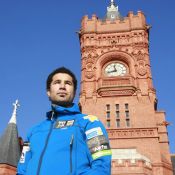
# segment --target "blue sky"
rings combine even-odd
[[[12,104],[18,98],[21,105],[18,112],[18,124],[19,134],[24,138],[28,130],[32,125],[44,119],[46,111],[50,109],[50,105],[45,90],[45,81],[48,74],[55,68],[63,65],[73,70],[80,81],[80,49],[78,37],[76,33],[80,28],[81,18],[85,15],[91,17],[94,13],[100,18],[104,17],[106,13],[106,8],[109,4],[109,0],[76,0],[72,1],[44,0],[0,0],[0,64],[1,62],[0,74],[0,134],[4,131],[11,116],[13,107]],[[175,4],[175,0],[117,0],[120,12],[123,16],[127,15],[128,11],[135,11],[142,10],[146,16],[148,24],[152,26],[150,33],[150,53],[154,86],[157,91],[158,105],[158,109],[162,111],[166,111],[166,118],[171,124],[168,128],[170,143],[170,151],[175,154],[175,141],[174,137],[175,129],[175,115],[174,111],[175,93],[174,87],[175,83],[174,73],[175,67],[175,60],[174,56],[175,44],[175,36],[174,32],[175,26],[175,15],[174,10]],[[75,101],[78,101],[79,87]]]

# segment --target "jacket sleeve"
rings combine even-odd
[[[23,148],[20,159],[18,163],[17,170],[17,174],[15,175],[25,175],[26,173],[28,163],[31,158],[30,142],[29,137],[28,137],[24,143],[23,146]]]
[[[110,147],[108,138],[106,130],[102,123],[100,122],[96,116],[89,115],[84,117],[85,120],[88,120],[87,124],[85,128],[86,142],[88,148],[90,164],[90,169],[89,169],[81,175],[111,175],[111,157],[112,153]]]

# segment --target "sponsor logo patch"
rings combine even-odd
[[[92,138],[91,139],[87,141],[88,146],[91,153],[93,159],[96,159],[103,156],[107,156],[112,154],[111,150],[110,149],[109,143],[107,139],[104,135],[102,135]]]
[[[24,142],[23,147],[23,148],[20,159],[20,163],[25,163],[26,153],[30,151],[30,143],[28,142]]]
[[[92,115],[89,115],[82,118],[87,119],[91,122],[98,121],[99,121],[97,117]]]
[[[67,120],[66,126],[72,126],[74,124],[74,120],[69,120],[68,122]]]
[[[88,130],[85,132],[88,140],[95,137],[102,135],[103,135],[102,129],[99,127],[95,127],[97,128],[93,128],[89,130]]]
[[[58,128],[56,129],[63,128],[73,126],[75,120],[68,120],[66,121],[57,121],[55,124],[54,128]]]
[[[94,160],[100,157],[104,156],[108,156],[112,155],[112,151],[110,150],[104,150],[100,151],[96,153],[92,154],[92,157]]]

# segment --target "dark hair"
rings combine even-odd
[[[64,67],[60,67],[54,70],[54,71],[49,74],[46,82],[46,89],[49,90],[50,90],[50,85],[52,81],[53,76],[58,73],[64,73],[70,75],[72,78],[74,86],[74,92],[76,92],[77,86],[77,80],[74,73],[68,69]]]

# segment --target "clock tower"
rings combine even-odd
[[[121,174],[126,175],[172,175],[172,168],[169,150],[169,143],[167,133],[167,123],[165,117],[165,111],[157,111],[157,103],[156,92],[153,86],[149,52],[149,31],[150,27],[146,22],[144,14],[139,10],[136,15],[129,11],[127,17],[122,17],[116,4],[112,0],[108,8],[107,6],[107,13],[105,19],[100,19],[94,14],[91,19],[84,15],[81,24],[81,28],[79,34],[81,50],[81,63],[82,61],[81,79],[80,105],[83,113],[96,115],[103,123],[107,129],[112,150],[112,175],[117,175]]]

